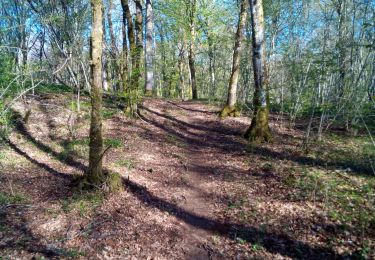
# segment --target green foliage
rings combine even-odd
[[[136,165],[134,161],[135,160],[133,160],[129,158],[130,159],[121,159],[115,162],[115,165],[121,167],[125,167],[129,170],[134,169]]]
[[[2,100],[0,100],[0,143],[1,141],[1,140],[6,138],[8,136],[10,129],[11,124],[12,126],[12,120],[11,113],[8,109],[8,111],[5,111],[4,101]]]
[[[86,111],[86,112],[90,111],[91,107],[91,103],[90,101],[82,100],[79,103],[81,112],[82,111]],[[73,100],[67,104],[66,105],[67,109],[69,109],[73,111],[78,112],[78,104],[76,100]]]
[[[299,192],[295,194],[296,198],[302,198],[309,199],[315,202],[323,202],[330,218],[334,221],[341,223],[351,224],[357,226],[357,232],[363,232],[369,228],[375,222],[375,213],[373,210],[374,205],[371,199],[370,199],[375,190],[375,177],[368,177],[360,182],[352,179],[344,172],[335,171],[333,172],[315,171],[305,170],[292,182],[288,181],[283,183],[296,187]]]
[[[112,109],[103,108],[102,113],[103,119],[109,119],[111,118],[116,114],[116,110]]]
[[[60,200],[61,208],[65,213],[75,212],[77,213],[82,217],[88,216],[89,215],[94,212],[96,208],[100,206],[103,202],[104,198],[104,196],[101,192],[97,191],[95,192],[85,192],[81,194],[75,194],[71,197],[68,198],[64,200]]]
[[[27,199],[25,195],[21,193],[9,194],[4,192],[0,192],[0,205],[15,204],[19,204],[27,202]]]
[[[62,94],[72,92],[72,88],[68,86],[60,84],[56,84],[50,83],[52,84],[42,84],[38,86],[39,87],[35,89],[36,93],[49,93]]]
[[[60,159],[66,160],[69,157],[73,157],[77,156],[81,158],[88,158],[89,152],[89,138],[85,138],[83,139],[79,139],[71,141],[63,145],[64,146],[64,150],[60,155]],[[123,142],[119,139],[114,139],[110,138],[108,139],[104,139],[104,146],[110,146],[115,149],[117,149],[123,147]]]
[[[105,139],[104,141],[104,145],[107,146],[111,146],[113,148],[119,148],[123,147],[123,144],[121,140],[119,139],[114,139],[108,138],[110,139]]]

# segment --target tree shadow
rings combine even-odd
[[[200,127],[181,121],[169,116],[144,108],[147,111],[155,115],[171,121],[178,130],[175,130],[164,123],[160,123],[150,117],[146,118],[144,115],[140,115],[141,119],[150,124],[182,140],[188,145],[193,145],[199,147],[208,147],[220,150],[222,152],[231,152],[231,153],[247,151],[248,154],[258,155],[264,158],[269,158],[292,161],[301,165],[322,167],[336,169],[350,168],[353,173],[360,175],[369,176],[373,176],[373,171],[370,165],[363,165],[363,164],[344,161],[329,160],[320,158],[314,158],[301,155],[292,154],[286,151],[282,152],[275,151],[263,146],[258,145],[254,146],[249,146],[245,141],[241,142],[230,137],[227,131],[216,130],[208,127]],[[205,131],[220,133],[220,136],[199,134],[189,132],[189,128]],[[196,138],[189,137],[186,134],[194,135]],[[233,135],[238,135],[238,132],[232,132]]]
[[[169,101],[167,100],[166,102],[174,106],[187,111],[191,112],[195,112],[202,113],[210,115],[218,114],[220,112],[218,111],[209,111],[196,109],[188,108],[182,106],[175,103],[171,101]],[[189,101],[189,103],[187,104],[189,104],[193,103]]]
[[[182,126],[193,129],[202,131],[211,132],[217,133],[225,135],[241,135],[242,133],[233,129],[227,128],[223,125],[218,129],[217,128],[207,127],[200,125],[191,124],[183,121],[171,116],[157,112],[151,109],[144,106],[140,107],[146,111],[155,115],[166,119],[174,122]]]
[[[9,250],[26,251],[33,254],[41,254],[45,256],[53,259],[57,259],[63,257],[67,257],[65,250],[56,247],[50,246],[45,245],[42,241],[42,239],[35,235],[32,230],[28,227],[26,218],[24,215],[24,209],[21,209],[22,205],[16,205],[18,206],[13,206],[17,212],[16,214],[9,208],[5,210],[0,210],[0,226],[6,227],[5,234],[9,235],[5,243],[0,243],[0,251],[5,250]],[[17,221],[15,221],[15,214],[17,217]],[[10,237],[9,233],[14,235]],[[17,234],[15,237],[14,234]]]
[[[354,164],[343,161],[337,161],[327,160],[319,158],[314,158],[301,155],[291,154],[288,152],[281,153],[270,149],[263,146],[258,146],[249,150],[250,155],[251,154],[262,156],[264,158],[271,158],[281,160],[285,160],[292,161],[301,165],[310,166],[314,167],[315,166],[334,169],[344,169],[349,168],[353,173],[367,177],[369,176],[373,176],[373,171],[369,165],[367,167],[363,165],[358,163]]]
[[[71,180],[72,178],[71,176],[65,173],[60,172],[54,169],[48,165],[44,163],[40,162],[35,159],[31,157],[25,152],[23,151],[19,148],[12,142],[9,140],[7,140],[6,143],[18,154],[22,156],[32,163],[45,170],[57,177],[62,178],[67,180]]]
[[[342,256],[337,255],[334,251],[326,247],[313,247],[301,241],[297,241],[286,235],[282,234],[271,233],[252,226],[247,226],[235,223],[227,222],[223,222],[194,214],[172,203],[158,197],[149,192],[145,187],[133,182],[128,179],[124,179],[124,185],[141,201],[149,207],[153,207],[173,215],[177,218],[194,227],[211,232],[214,234],[218,234],[233,240],[240,238],[250,243],[262,245],[268,252],[295,258],[302,258],[317,259],[321,258],[326,259],[338,259]]]
[[[59,153],[57,152],[47,145],[34,138],[27,129],[25,125],[22,120],[22,118],[19,112],[13,110],[12,112],[15,118],[15,130],[40,150],[46,153],[51,155],[56,159],[62,163],[66,164],[69,166],[74,167],[79,170],[82,171],[86,171],[88,167],[82,163],[71,158],[69,156],[67,159],[63,152]],[[18,149],[18,152],[19,150],[22,154],[22,150]]]
[[[248,226],[230,222],[224,222],[197,215],[182,208],[175,204],[154,195],[144,187],[128,179],[123,179],[125,187],[140,201],[149,207],[155,208],[161,211],[171,213],[177,218],[194,227],[201,229],[235,240],[239,237],[247,242],[261,245],[269,252],[295,258],[303,258],[316,259],[321,258],[338,259],[342,257],[336,254],[333,250],[327,247],[320,246],[314,247],[301,241],[298,241],[284,234],[280,234],[269,232],[253,226]],[[58,160],[80,170],[88,169],[85,165],[72,159],[67,160],[61,160],[60,153],[58,153],[48,146],[36,140],[31,135],[27,130],[23,123],[19,121],[16,126],[16,130],[35,145],[39,149],[50,154]],[[216,143],[215,139],[207,144],[193,138],[187,137],[163,124],[157,122],[151,119],[148,119],[141,115],[143,120],[165,131],[183,139],[189,144],[200,146],[208,145],[218,149],[226,149],[222,145]],[[17,148],[21,155],[52,173],[59,176],[64,173],[59,173],[55,171],[47,165],[37,162],[24,152]],[[242,143],[238,144],[231,140],[231,148],[235,148],[235,150],[242,149],[247,146]],[[257,154],[276,156],[269,151],[256,148]]]

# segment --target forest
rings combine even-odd
[[[369,0],[0,0],[0,260],[4,259],[375,259],[375,1]]]

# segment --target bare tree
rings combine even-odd
[[[266,67],[265,52],[265,41],[264,20],[262,0],[249,0],[250,4],[250,8],[252,29],[252,55],[254,75],[255,87],[254,97],[253,102],[255,111],[250,126],[245,134],[245,138],[258,142],[271,141],[272,138],[269,127],[269,112],[266,95],[265,72]]]
[[[187,13],[189,21],[190,40],[189,45],[189,51],[188,55],[190,74],[192,96],[193,100],[198,98],[196,80],[195,56],[195,41],[196,27],[195,29],[196,24],[195,19],[196,21],[195,15],[196,17],[196,0],[191,0],[193,1],[187,1],[186,3]]]
[[[152,0],[146,0],[146,50],[145,54],[146,64],[146,74],[145,95],[147,96],[151,96],[152,94],[153,89],[154,85],[154,79],[153,60],[154,56],[153,37],[153,30],[154,26]]]
[[[102,128],[102,117],[101,113],[102,109],[102,53],[103,31],[103,19],[102,0],[91,0],[92,12],[91,50],[91,115],[89,153],[89,172],[88,181],[92,184],[97,185],[103,181],[102,162],[103,145]]]
[[[237,95],[237,88],[240,69],[239,67],[240,63],[240,55],[243,36],[243,31],[247,18],[248,0],[242,0],[241,5],[239,18],[235,41],[233,52],[233,59],[232,70],[229,85],[228,93],[227,102],[220,115],[222,117],[230,116],[234,116],[238,114],[236,111]]]

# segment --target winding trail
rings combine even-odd
[[[27,191],[33,205],[31,208],[8,210],[0,212],[10,229],[11,246],[4,247],[20,258],[30,258],[38,254],[54,257],[64,256],[62,248],[83,248],[87,257],[95,259],[129,259],[133,257],[145,259],[153,258],[170,259],[246,259],[251,256],[267,259],[279,259],[298,258],[302,253],[313,258],[333,258],[335,253],[313,237],[309,241],[305,235],[306,219],[300,218],[301,214],[313,214],[315,209],[306,207],[307,201],[292,202],[288,199],[290,195],[282,181],[283,165],[277,166],[278,176],[274,165],[268,166],[273,159],[279,160],[290,159],[284,155],[284,150],[290,143],[274,146],[251,147],[242,136],[250,122],[247,117],[219,119],[217,113],[218,107],[208,105],[201,102],[153,99],[145,99],[139,111],[140,120],[131,120],[115,109],[103,121],[105,139],[117,141],[121,146],[109,150],[104,162],[107,170],[123,175],[126,190],[120,194],[109,194],[102,204],[87,216],[74,212],[65,212],[63,205],[71,203],[76,195],[69,186],[72,177],[83,173],[87,167],[87,160],[84,155],[89,125],[87,116],[77,120],[75,136],[78,150],[67,150],[73,142],[66,124],[71,118],[59,108],[68,105],[71,99],[62,96],[56,97],[46,95],[32,98],[29,105],[33,110],[28,124],[18,121],[15,133],[11,136],[9,145],[14,157],[22,162],[14,173],[11,165],[9,180],[19,185],[18,189]],[[292,236],[283,231],[292,226],[296,233]],[[21,246],[16,243],[23,236],[28,242]],[[24,110],[23,104],[18,104],[19,118]],[[54,102],[52,107],[46,108],[45,102]],[[261,245],[261,250],[252,249],[253,245]],[[43,209],[56,209],[55,214]],[[35,181],[43,178],[49,181]],[[262,228],[265,222],[268,230]]]

